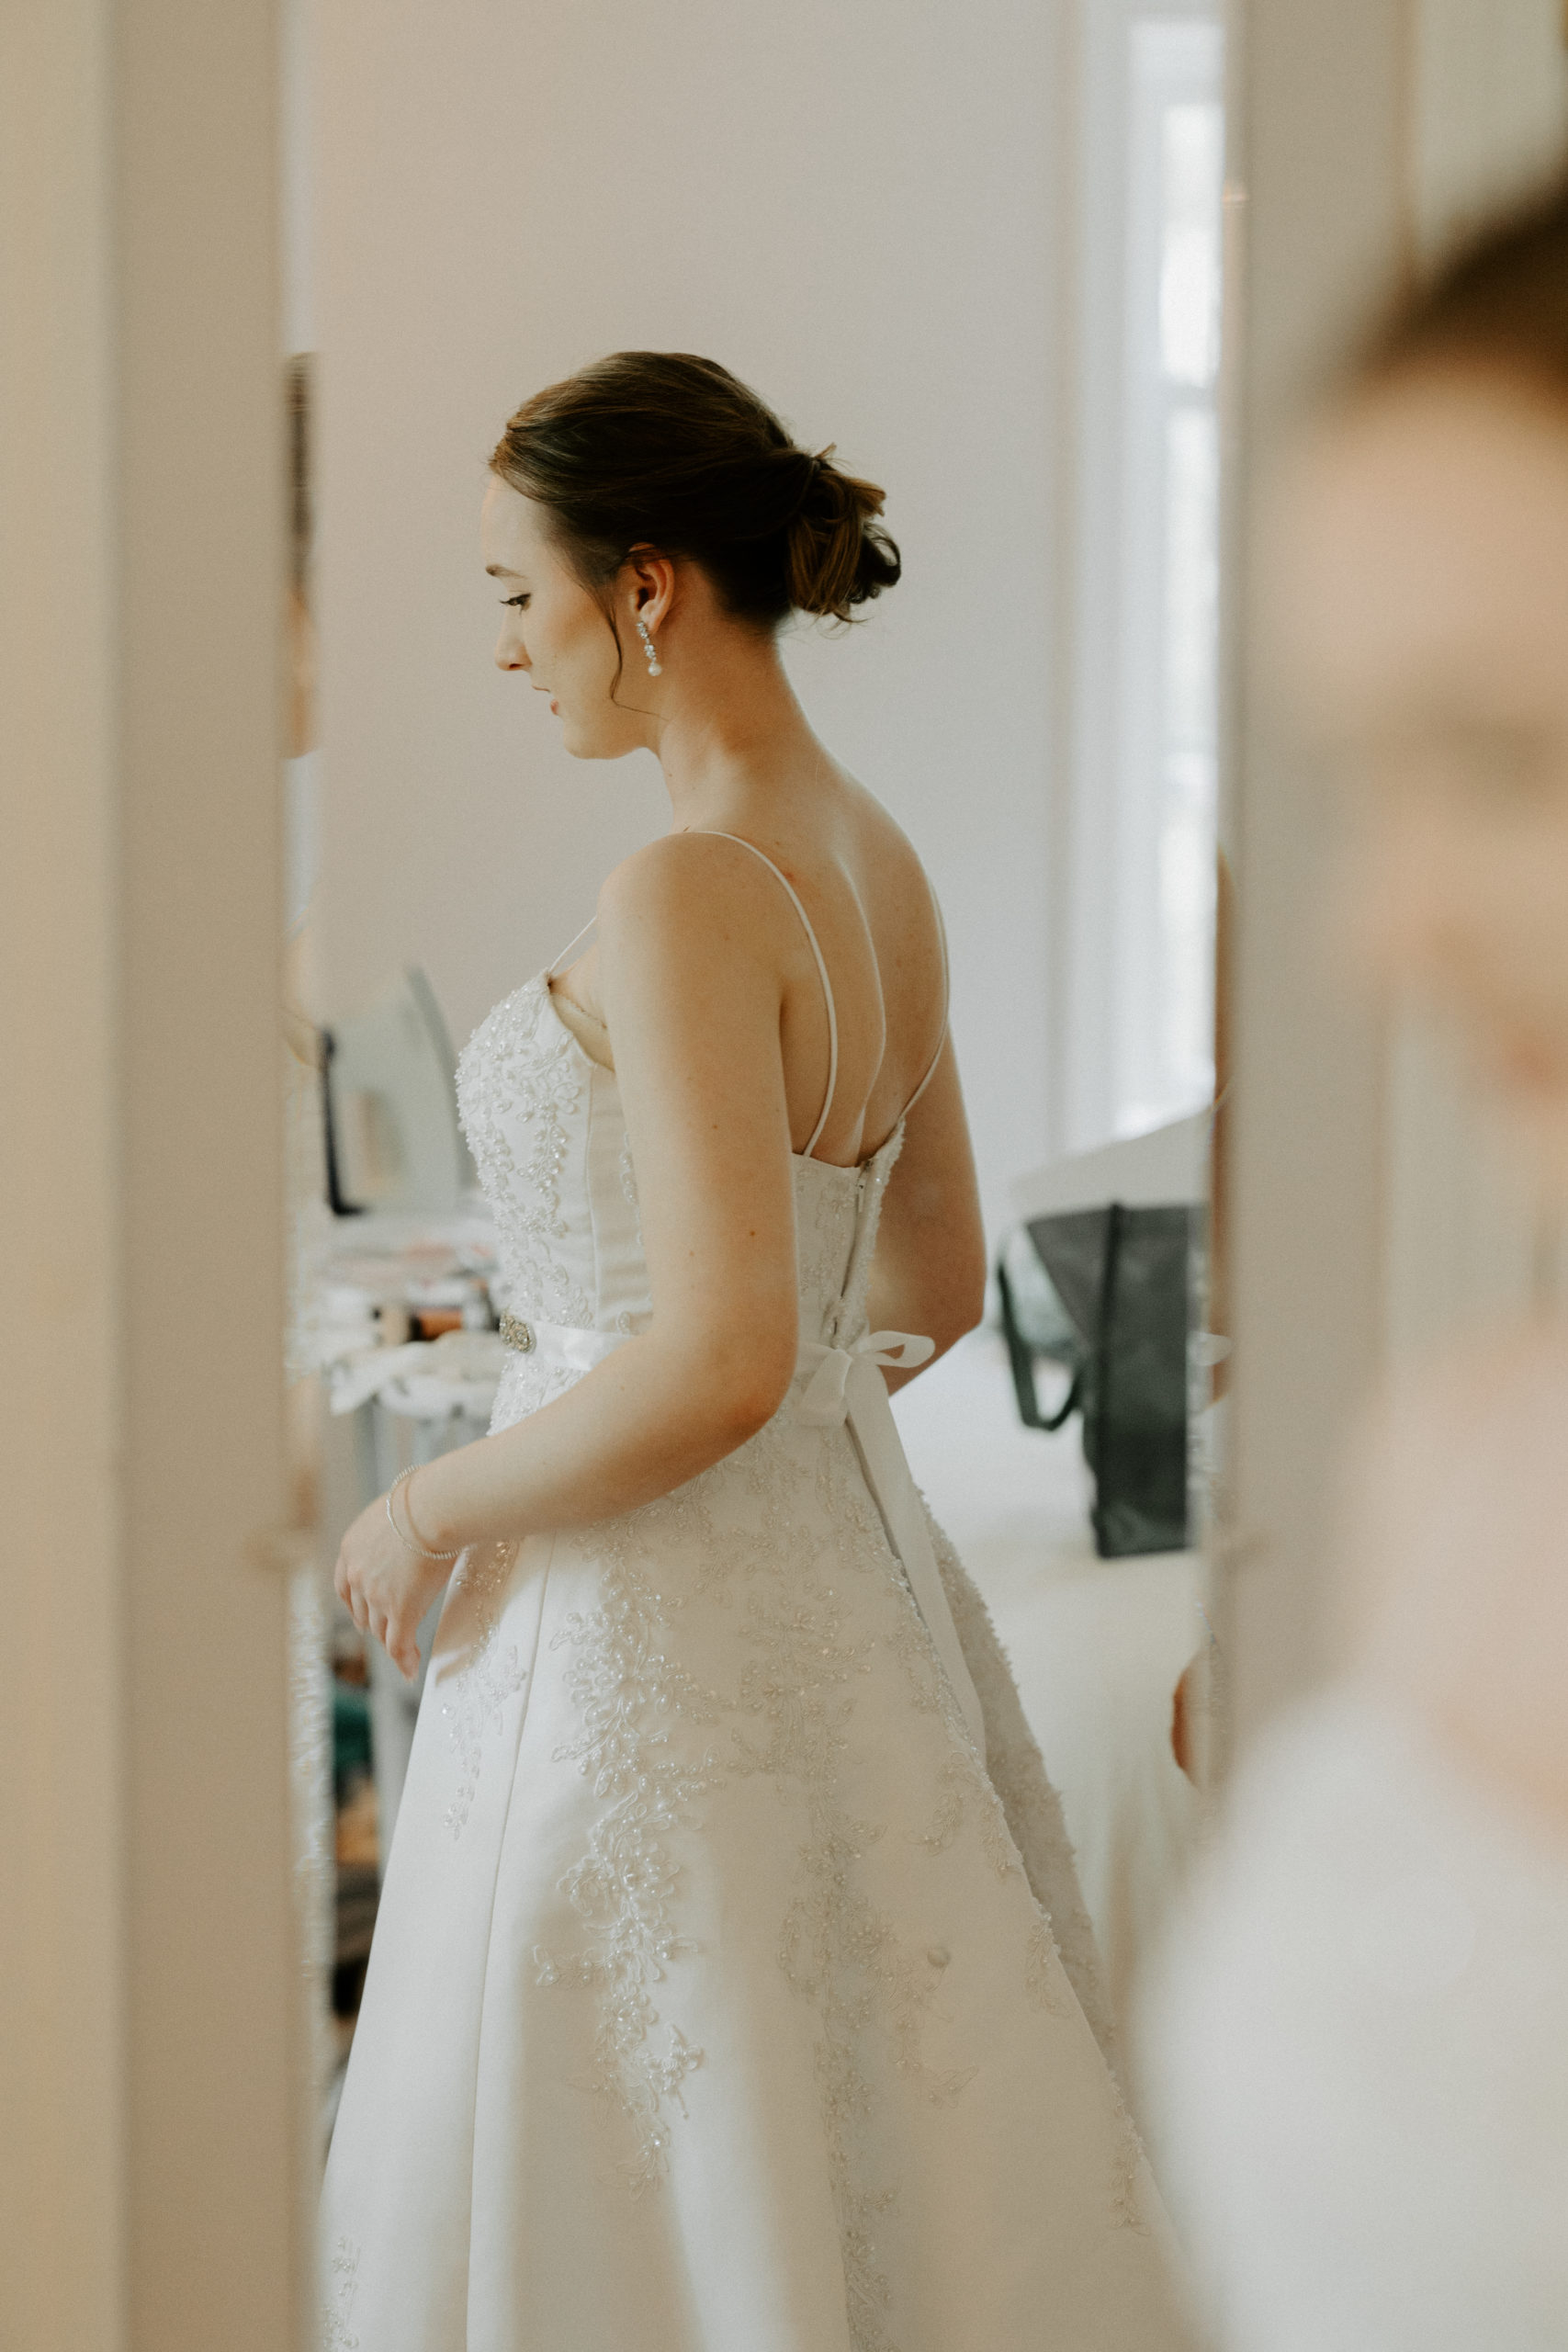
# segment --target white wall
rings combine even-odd
[[[1045,1150],[1051,516],[1051,210],[1055,9],[1036,0],[794,0],[784,8],[746,0],[576,0],[567,8],[531,0],[319,0],[317,304],[324,391],[322,608],[327,800],[321,904],[322,995],[328,1013],[366,998],[406,958],[425,963],[459,1040],[493,1001],[556,951],[591,911],[602,872],[665,820],[652,761],[600,768],[564,758],[544,711],[491,667],[494,592],[478,567],[475,521],[488,450],[522,397],[603,351],[638,345],[710,353],[757,385],[800,436],[886,484],[908,578],[847,639],[801,634],[788,659],[827,741],[888,804],[925,855],[947,910],[954,957],[954,1023],[994,1225],[1005,1220],[1005,1182]]]

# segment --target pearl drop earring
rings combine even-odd
[[[661,674],[662,670],[648,626],[639,614],[636,620],[636,628],[647,657],[649,674],[653,677]]]

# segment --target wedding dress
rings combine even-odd
[[[795,1156],[802,1363],[784,1406],[752,1440],[667,1497],[601,1523],[465,1554],[449,1586],[416,1733],[323,2193],[324,2340],[331,2352],[1168,2352],[1185,2343],[1169,2228],[1108,2063],[1108,2018],[1062,1819],[984,1607],[909,1483],[877,1361],[919,1359],[904,1335],[866,1333],[865,1299],[879,1212],[903,1124],[857,1168]],[[589,1057],[556,1010],[550,967],[495,1008],[463,1053],[458,1095],[512,1286],[496,1430],[544,1406],[651,1317],[633,1166],[613,1071]],[[823,978],[836,1077],[833,995],[813,930],[789,882],[765,859],[795,904]]]

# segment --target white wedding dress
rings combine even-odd
[[[1187,2343],[1169,2228],[1108,2064],[1106,2012],[1062,1818],[983,1605],[911,1489],[892,1422],[863,1313],[877,1220],[902,1125],[861,1168],[795,1159],[802,1368],[775,1419],[739,1450],[661,1499],[602,1523],[465,1555],[452,1577],[416,1733],[323,2193],[324,2343],[333,2352],[1166,2352]],[[492,1011],[461,1057],[460,1107],[501,1236],[514,1342],[494,1408],[498,1430],[546,1404],[651,1316],[633,1169],[615,1079],[564,1026],[543,973]]]

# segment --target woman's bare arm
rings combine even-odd
[[[601,898],[599,978],[635,1166],[653,1309],[651,1329],[627,1342],[560,1397],[507,1430],[435,1459],[405,1489],[417,1535],[434,1551],[588,1523],[637,1507],[694,1476],[755,1433],[775,1412],[793,1376],[798,1347],[792,1153],[780,1042],[783,960],[777,885],[726,868],[717,888],[713,845],[666,836],[617,868]],[[397,1543],[378,1503],[351,1529],[339,1566],[339,1589],[406,1669],[417,1624],[445,1571],[421,1568]]]
[[[953,1046],[949,1038],[927,1088],[908,1115],[904,1144],[890,1181],[879,1228],[868,1306],[872,1328],[906,1330],[931,1336],[938,1357],[982,1319],[987,1269],[976,1171]],[[889,1386],[897,1387],[918,1374],[892,1369],[886,1373]]]

